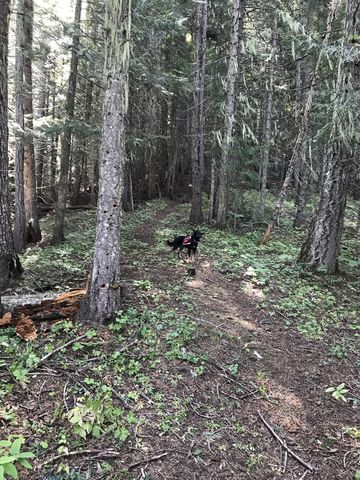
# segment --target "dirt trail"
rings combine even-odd
[[[177,285],[180,278],[184,283],[184,289],[190,294],[194,307],[191,317],[199,323],[199,330],[204,333],[198,341],[197,349],[209,356],[208,378],[197,382],[197,386],[190,389],[196,399],[213,412],[221,411],[221,416],[229,415],[231,422],[238,421],[247,434],[240,437],[240,442],[233,438],[232,449],[247,449],[246,444],[259,451],[254,457],[254,469],[246,469],[237,453],[228,452],[227,460],[230,470],[222,473],[218,471],[197,476],[194,471],[194,478],[202,478],[305,479],[315,478],[328,479],[353,479],[357,466],[356,449],[360,447],[359,442],[344,436],[344,427],[356,426],[355,410],[325,395],[325,387],[333,382],[333,368],[327,360],[327,353],[323,345],[299,335],[294,326],[286,325],[283,317],[271,317],[258,306],[263,300],[263,293],[251,283],[251,278],[234,280],[214,271],[211,259],[206,255],[206,240],[200,245],[195,277],[184,280],[189,264],[180,262],[172,267],[153,264],[149,275],[153,284],[161,289],[164,284]],[[314,467],[314,472],[309,471],[290,455],[285,455],[285,451],[274,438],[259,417],[259,410],[293,452]],[[161,211],[153,220],[150,227],[140,226],[135,237],[152,244],[157,223],[166,217],[166,211]],[[225,369],[226,365],[236,365],[238,382],[233,380]],[[174,302],[174,308],[183,315],[181,302]],[[343,373],[339,368],[339,384]],[[229,405],[225,406],[224,399],[230,401]],[[355,366],[351,374],[357,375]],[[187,478],[179,476],[171,478]]]

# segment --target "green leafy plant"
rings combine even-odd
[[[0,480],[4,480],[5,478],[9,478],[18,479],[19,475],[15,464],[18,463],[23,467],[29,469],[33,468],[27,459],[35,457],[32,452],[22,452],[21,448],[24,442],[24,437],[19,437],[14,440],[4,440],[0,441]]]
[[[331,393],[334,398],[339,401],[341,400],[345,402],[347,402],[347,397],[346,399],[345,395],[348,391],[349,390],[345,389],[345,384],[343,383],[336,387],[330,387],[325,390],[327,394],[328,393]]]
[[[130,434],[126,426],[135,424],[137,421],[136,417],[131,412],[126,415],[123,409],[114,406],[108,390],[103,396],[95,398],[88,397],[84,398],[79,398],[77,405],[66,414],[68,420],[73,426],[73,430],[75,434],[85,439],[90,435],[97,439],[104,433],[112,433],[114,437],[120,441],[125,441]]]
[[[260,394],[265,396],[267,394],[266,381],[266,376],[265,372],[261,371],[258,371],[256,374],[257,382],[258,380],[259,390]]]
[[[235,376],[238,372],[239,366],[236,362],[235,364],[228,365],[228,369],[233,376]]]
[[[349,427],[345,429],[345,433],[351,437],[351,438],[356,439],[360,439],[360,429],[355,427]]]

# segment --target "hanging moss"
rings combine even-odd
[[[105,49],[105,61],[106,75],[110,74],[116,77],[122,76],[125,88],[124,103],[124,110],[127,111],[128,105],[128,70],[130,51],[131,14],[131,0],[109,0],[107,4],[105,23],[106,36]]]

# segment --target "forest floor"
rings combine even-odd
[[[104,479],[190,480],[195,479],[299,479],[358,480],[360,476],[360,381],[359,316],[360,310],[359,241],[349,223],[345,232],[341,268],[344,273],[335,277],[316,276],[297,266],[295,260],[305,232],[289,228],[291,219],[287,218],[267,246],[259,246],[261,227],[247,224],[241,232],[219,231],[206,226],[201,227],[205,233],[195,264],[180,260],[165,245],[166,238],[188,231],[189,204],[154,201],[125,216],[123,235],[123,305],[114,324],[98,328],[80,324],[71,318],[57,322],[39,322],[37,340],[25,343],[17,337],[12,326],[0,330],[1,357],[0,414],[1,440],[22,438],[21,452],[33,454],[31,471],[22,468],[17,458],[12,459],[23,479],[99,480]],[[42,244],[28,249],[22,260],[27,270],[16,289],[17,295],[45,291],[62,291],[86,286],[85,270],[90,269],[94,231],[94,211],[69,213],[67,241],[60,246],[50,246],[45,237]],[[0,445],[0,463],[8,448]],[[52,218],[48,217],[44,223],[45,230],[50,228]],[[62,350],[53,351],[70,341]]]

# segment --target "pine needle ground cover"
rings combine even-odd
[[[288,216],[267,246],[259,246],[262,228],[248,228],[246,218],[241,222],[240,231],[221,231],[202,225],[205,236],[199,247],[199,257],[195,265],[177,259],[165,245],[165,240],[188,229],[189,204],[177,205],[158,201],[146,204],[124,218],[123,243],[123,303],[113,324],[99,328],[86,328],[70,316],[63,320],[35,322],[38,338],[26,343],[18,337],[10,324],[1,328],[0,478],[53,479],[193,479],[237,479],[300,478],[307,472],[306,478],[359,479],[360,397],[359,370],[359,288],[358,242],[346,234],[352,227],[351,211],[348,217],[340,266],[342,273],[331,278],[310,273],[297,266],[295,261],[303,236],[302,230],[291,230]],[[20,292],[80,288],[86,286],[86,271],[90,269],[95,220],[94,213],[77,211],[69,214],[67,240],[60,248],[45,244],[27,250],[22,260],[27,272],[18,287]]]

